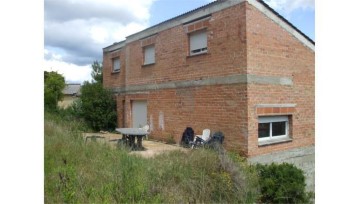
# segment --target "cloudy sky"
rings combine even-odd
[[[122,40],[127,36],[161,22],[206,4],[214,0],[44,0],[44,69],[48,71],[57,71],[65,76],[66,82],[77,82],[81,83],[85,80],[91,80],[91,65],[94,60],[102,61],[102,48]],[[315,40],[314,31],[314,19],[315,7],[314,0],[265,0],[269,5],[292,23],[309,37]]]

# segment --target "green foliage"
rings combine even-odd
[[[268,203],[309,203],[311,198],[312,194],[305,191],[305,177],[302,170],[296,167],[292,164],[287,163],[277,164],[273,163],[269,165],[256,164],[256,167],[258,171],[260,180],[259,181],[260,186],[261,190],[261,202]]]
[[[192,202],[209,203],[255,203],[258,199],[258,190],[256,186],[256,175],[243,160],[233,160],[213,150],[203,149],[188,152],[176,151],[165,153],[153,158],[144,158],[129,154],[127,150],[114,148],[105,143],[89,142],[85,143],[79,131],[80,126],[84,124],[80,121],[72,121],[62,120],[63,117],[45,112],[45,156],[44,160],[45,170],[45,203],[188,203]],[[223,163],[223,157],[228,159]]]
[[[69,108],[75,113],[76,113],[84,119],[90,127],[97,131],[100,130],[112,130],[116,128],[117,122],[116,103],[112,96],[112,92],[104,88],[103,88],[102,84],[98,83],[93,83],[85,82],[81,89],[81,93],[80,100]]]
[[[44,74],[44,102],[45,108],[52,110],[56,109],[58,101],[62,99],[63,98],[63,94],[62,92],[65,87],[65,81],[64,77],[60,74],[54,71],[50,72],[45,71]]]
[[[112,95],[111,91],[104,88],[102,84],[102,64],[95,60],[92,65],[92,69],[93,69],[91,74],[93,79],[92,83],[85,81],[81,88],[81,94],[78,101],[77,99],[72,105],[67,108],[67,113],[78,119],[83,119],[87,123],[89,127],[96,131],[103,130],[112,130],[116,128],[117,122],[116,102]]]
[[[103,84],[103,70],[102,63],[97,62],[99,61],[94,61],[92,65],[92,71],[91,75],[94,81],[94,82]]]

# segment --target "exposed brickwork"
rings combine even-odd
[[[247,72],[251,74],[267,76],[280,76],[291,77],[293,80],[293,86],[266,85],[248,84],[248,115],[249,125],[248,130],[249,134],[248,149],[248,155],[251,156],[263,154],[275,151],[310,145],[314,144],[314,102],[314,52],[306,47],[289,33],[275,23],[251,5],[247,5],[246,13],[247,21],[247,41],[248,63]],[[282,143],[268,146],[258,147],[258,115],[287,115],[292,116],[291,132],[292,142]],[[296,107],[284,107],[280,108],[276,107],[256,108],[257,104],[289,104],[296,104]]]
[[[258,116],[275,115],[288,115],[288,114],[292,115],[294,113],[295,109],[296,108],[290,107],[261,107],[257,108],[257,114]]]
[[[137,100],[147,100],[148,108],[147,122],[152,120],[151,129],[152,127],[151,135],[157,139],[165,140],[171,134],[178,143],[181,139],[182,134],[186,127],[192,127],[196,134],[202,134],[202,130],[206,128],[210,128],[212,132],[221,131],[225,134],[225,144],[228,149],[239,151],[246,148],[246,138],[247,132],[246,101],[242,96],[246,91],[246,85],[235,85],[231,86],[225,85],[219,85],[217,86],[207,86],[191,88],[159,90],[146,93],[122,96],[118,96],[117,102],[118,118],[118,126],[123,128],[123,112],[125,112],[125,116],[128,122],[127,127],[131,126],[132,121],[130,117],[132,101]],[[159,120],[160,114],[164,115],[164,128],[160,127]],[[124,98],[126,101],[125,107],[122,106]]]
[[[154,44],[156,41],[156,39],[157,35],[153,36],[151,36],[142,40],[141,41],[141,46],[143,47]]]
[[[123,93],[119,93],[117,97],[118,127],[132,127],[131,105],[133,100],[147,100],[147,120],[151,127],[151,137],[164,140],[171,134],[178,143],[186,126],[192,127],[196,134],[201,134],[203,129],[208,128],[213,132],[222,131],[225,136],[224,144],[227,149],[239,152],[248,156],[252,156],[314,144],[314,52],[305,46],[298,40],[250,4],[245,2],[211,14],[208,18],[182,25],[171,27],[152,36],[128,43],[118,51],[104,54],[104,86],[108,88],[119,88],[141,85],[166,83],[191,80],[196,81],[209,78],[246,74],[268,77],[284,77],[292,79],[293,84],[289,85],[249,83],[218,85],[197,86],[184,88],[172,88]],[[263,146],[258,147],[258,116],[288,115],[290,122],[290,136],[293,140],[288,142]],[[197,56],[189,56],[188,48],[189,40],[188,33],[197,31],[206,28],[208,52]],[[155,64],[143,67],[143,46],[155,45]],[[112,74],[112,60],[115,56],[121,58],[121,72]],[[257,106],[260,104],[280,104],[277,106]],[[279,106],[282,104],[295,104],[292,106]]]
[[[189,33],[204,29],[208,27],[209,27],[210,23],[208,18],[204,18],[206,19],[196,21],[193,23],[188,24],[183,26],[185,30],[185,32],[186,30],[188,34]]]
[[[103,68],[104,66],[103,73],[103,81],[104,87],[108,88],[117,87],[121,87],[125,86],[125,82],[126,68],[125,70],[126,64],[126,58],[125,53],[123,49],[109,53],[104,53],[103,60]],[[113,72],[112,61],[115,58],[120,58],[121,67],[120,68],[120,72],[115,73]]]

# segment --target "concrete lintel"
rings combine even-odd
[[[257,109],[259,107],[266,107],[270,108],[275,107],[277,108],[282,107],[286,108],[284,107],[296,107],[297,104],[258,104],[256,105]]]
[[[121,93],[126,92],[126,93],[133,92],[145,91],[165,89],[185,88],[192,87],[204,86],[215,85],[220,85],[241,84],[252,83],[276,85],[292,85],[292,78],[284,77],[261,76],[251,75],[247,75],[243,74],[241,75],[234,75],[218,77],[214,77],[198,80],[177,81],[173,82],[167,82],[156,84],[131,85],[125,87],[121,87],[115,88],[112,90],[117,93]],[[291,83],[279,83],[282,81],[291,82]]]
[[[284,77],[268,76],[263,76],[251,75],[247,75],[247,83],[262,84],[282,85],[293,85],[293,83],[292,79],[288,77]]]

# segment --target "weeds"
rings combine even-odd
[[[162,154],[150,159],[146,159],[135,155],[129,155],[126,149],[113,149],[109,145],[93,142],[85,143],[81,135],[81,130],[87,129],[83,122],[71,121],[71,117],[65,119],[45,112],[45,203],[164,203],[183,202],[190,203],[194,202],[209,203],[238,203],[257,202],[258,195],[256,176],[245,162],[228,157],[224,150],[218,155],[218,150],[200,149],[187,153],[176,151]]]

